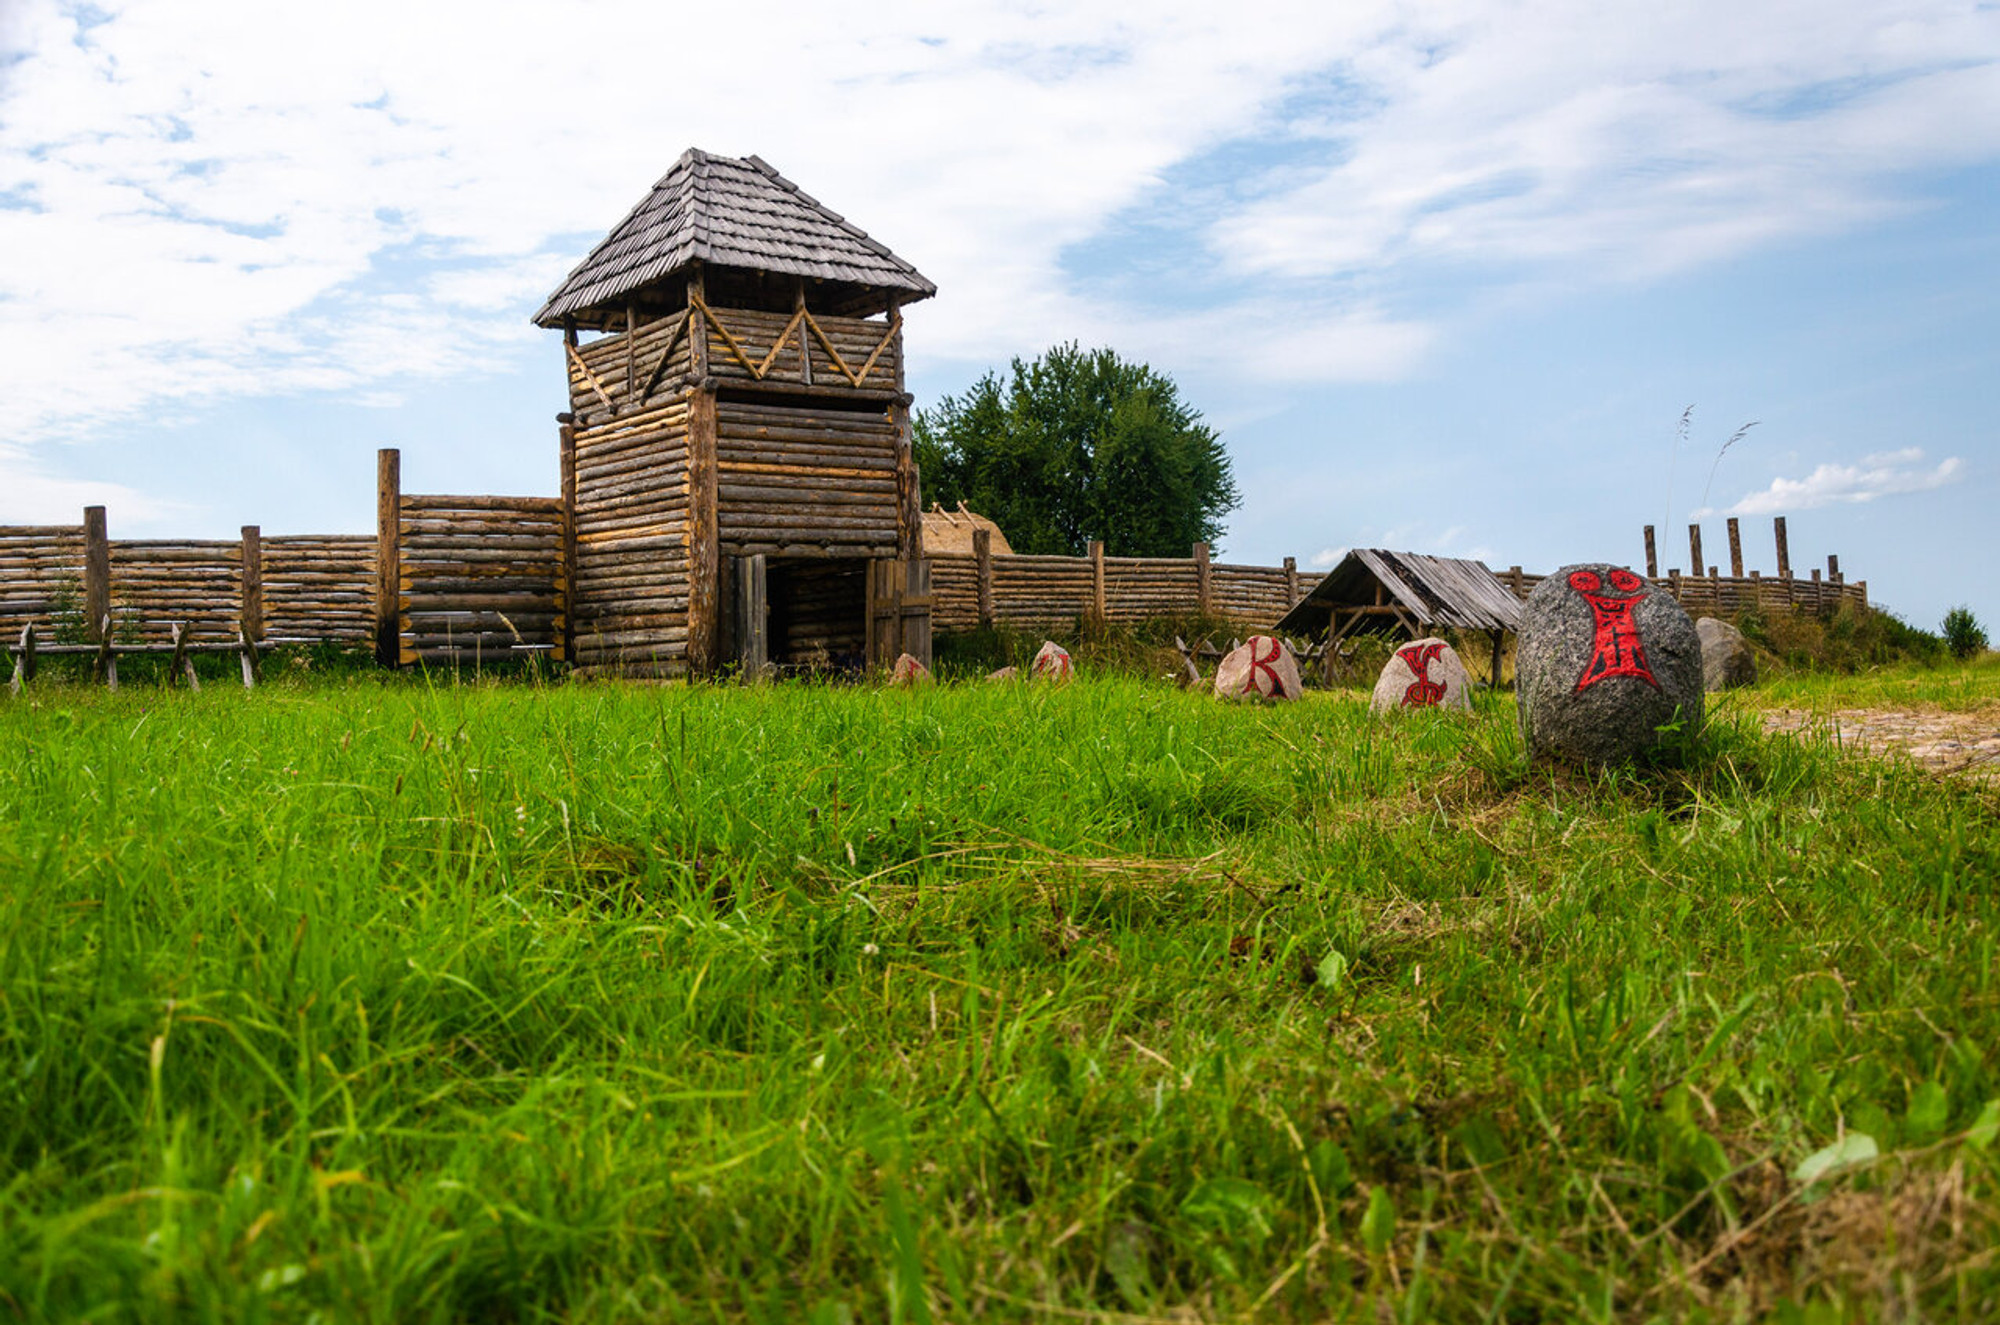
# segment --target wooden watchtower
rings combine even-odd
[[[884,664],[905,650],[930,661],[928,574],[904,380],[901,307],[934,294],[936,287],[908,263],[805,193],[758,157],[728,158],[690,149],[566,279],[534,318],[543,327],[563,330],[572,409],[562,423],[563,498],[569,515],[572,656],[580,670],[645,675],[709,674],[729,663]]]

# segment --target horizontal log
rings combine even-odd
[[[561,499],[556,497],[467,496],[422,494],[402,496],[400,509],[405,515],[415,512],[517,510],[527,512],[561,512]]]

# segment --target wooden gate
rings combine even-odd
[[[868,566],[867,619],[867,662],[870,667],[890,667],[903,652],[912,655],[927,668],[932,665],[931,568],[927,560],[872,560]]]

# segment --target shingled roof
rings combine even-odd
[[[1518,630],[1522,614],[1521,601],[1481,561],[1438,557],[1379,549],[1354,549],[1278,623],[1277,630],[1304,635],[1327,631],[1340,612],[1396,613],[1394,618],[1426,628],[1441,627],[1465,630]]]
[[[565,280],[533,318],[538,325],[555,328],[564,318],[622,301],[631,293],[680,272],[694,262],[803,277],[900,292],[904,303],[931,296],[937,288],[910,264],[804,192],[759,157],[730,158],[690,148]]]

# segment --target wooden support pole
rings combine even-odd
[[[1499,630],[1490,631],[1491,641],[1490,687],[1498,691],[1503,685],[1503,632]]]
[[[1786,518],[1782,516],[1774,517],[1773,526],[1778,565],[1777,572],[1780,580],[1789,580],[1791,576]]]
[[[1104,550],[1104,543],[1100,540],[1093,540],[1088,545],[1087,552],[1091,567],[1092,583],[1092,620],[1094,624],[1102,625],[1107,615]]]
[[[1835,584],[1841,584],[1842,578],[1837,554],[1829,554],[1827,558],[1827,578]]]
[[[1658,565],[1656,549],[1654,526],[1648,525],[1644,527],[1644,537],[1646,572],[1648,578],[1658,578]]]
[[[111,622],[108,615],[101,618],[97,634],[97,652],[95,658],[95,676],[111,690],[116,691],[119,687],[116,655],[113,651]]]
[[[713,387],[696,387],[688,396],[688,569],[687,644],[689,673],[696,676],[711,675],[719,663],[720,555],[718,516],[717,408]]]
[[[1213,604],[1210,549],[1206,542],[1195,542],[1192,547],[1192,557],[1195,563],[1197,587],[1197,612],[1204,617],[1211,616]]]
[[[557,580],[556,609],[562,628],[556,635],[554,656],[559,661],[573,658],[576,613],[577,559],[576,518],[577,491],[575,430],[572,424],[566,422],[559,424],[560,477],[563,527],[561,557]]]
[[[400,663],[400,560],[399,556],[401,501],[400,474],[400,451],[395,448],[383,448],[378,451],[377,527],[375,601],[376,656],[379,664],[393,668]]]
[[[98,642],[109,638],[107,625],[110,613],[110,563],[106,509],[102,506],[87,506],[84,512],[84,610],[87,638]]]
[[[804,319],[800,317],[796,331],[800,364],[800,382],[807,387],[813,386],[813,378],[809,335]],[[807,308],[805,280],[803,276],[794,278],[794,313],[803,313]]]
[[[1744,577],[1744,569],[1739,520],[1735,516],[1727,519],[1727,527],[1732,577],[1740,579]]]
[[[27,683],[33,680],[36,669],[36,634],[34,622],[24,624],[15,656],[9,692],[17,698]]]
[[[1696,522],[1689,525],[1689,541],[1691,573],[1697,578],[1701,576],[1703,568],[1706,564],[1703,553],[1701,525]]]
[[[200,687],[191,659],[187,653],[190,631],[187,623],[177,622],[171,628],[172,655],[167,669],[166,684],[170,687],[183,679],[192,691],[198,691]]]
[[[252,640],[261,640],[265,632],[262,575],[263,563],[260,528],[254,524],[241,527],[240,558],[241,556],[239,615],[244,630]]]
[[[625,313],[625,386],[626,404],[628,409],[636,403],[637,381],[636,351],[635,347],[638,318],[635,304],[628,302]]]
[[[920,477],[914,457],[908,404],[900,399],[889,407],[889,415],[895,430],[895,471],[898,505],[898,555],[902,560],[915,561],[923,559],[921,491]]]
[[[687,280],[688,308],[693,314],[689,322],[689,369],[692,380],[698,385],[708,377],[708,347],[711,330],[706,319],[696,309],[697,302],[705,304],[705,278],[702,264],[698,260],[691,265]]]
[[[973,547],[977,571],[977,602],[978,622],[981,627],[991,626],[994,620],[993,583],[993,571],[991,545],[991,530],[978,526],[973,533]]]
[[[1524,569],[1519,565],[1514,565],[1509,568],[1508,575],[1509,586],[1516,598],[1526,598]]]
[[[261,678],[261,666],[259,653],[255,642],[246,632],[239,628],[238,649],[243,685],[246,690],[252,689]]]
[[[1292,556],[1286,556],[1282,563],[1286,576],[1286,591],[1288,611],[1299,603],[1299,583],[1296,558]]]

